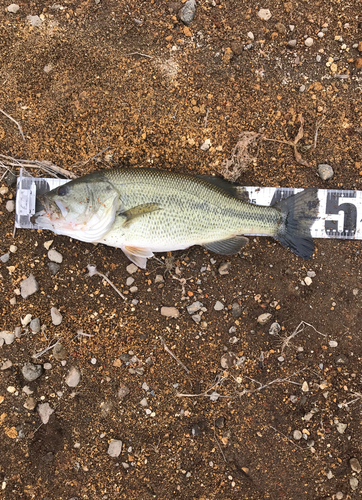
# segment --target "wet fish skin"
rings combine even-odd
[[[59,206],[66,207],[65,219],[72,218],[72,224],[62,223],[69,236],[86,241],[98,231],[95,241],[121,248],[131,260],[141,267],[146,267],[147,260],[153,253],[183,249],[196,245],[202,245],[212,251],[225,254],[237,253],[247,242],[246,234],[262,234],[276,238],[285,246],[305,258],[311,258],[314,247],[310,234],[310,227],[316,214],[318,203],[316,190],[307,190],[272,207],[259,206],[241,201],[237,190],[229,183],[217,178],[191,175],[146,168],[123,169],[119,168],[88,175],[64,185],[68,195],[62,197],[55,191],[45,194],[51,209],[47,212],[48,228],[58,232],[63,215]],[[99,196],[87,195],[87,199],[92,199],[92,205],[84,203],[85,191],[89,193],[94,188]],[[79,214],[79,203],[88,211],[88,219],[85,223],[85,213]],[[99,229],[101,217],[104,221],[104,233]],[[106,207],[101,209],[102,205],[103,195],[107,200]],[[96,220],[97,231],[91,227]],[[75,208],[78,212],[74,217]],[[44,215],[40,221],[44,222]]]

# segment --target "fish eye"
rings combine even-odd
[[[57,194],[60,196],[64,196],[68,193],[69,189],[68,186],[64,185],[62,186],[58,189]]]

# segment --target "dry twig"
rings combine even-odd
[[[143,53],[137,52],[132,52],[134,53],[125,54],[126,57],[134,55],[140,55],[140,56],[148,58],[153,59],[153,56],[148,55]]]
[[[294,151],[295,160],[300,164],[308,167],[310,166],[308,162],[302,158],[301,154],[298,152],[297,147],[298,142],[303,138],[304,134],[303,128],[304,124],[304,119],[302,115],[303,114],[299,114],[300,127],[294,141],[287,141],[283,140],[271,139],[264,137],[262,137],[262,140],[267,141],[276,142],[289,145],[293,147]]]
[[[88,263],[87,268],[89,272],[89,276],[99,275],[101,277],[110,285],[112,286],[112,287],[119,295],[125,302],[126,300],[126,298],[124,296],[112,282],[102,273],[98,272],[95,265],[89,265]]]
[[[58,166],[47,160],[39,161],[16,159],[12,157],[0,154],[0,167],[6,169],[6,171],[10,171],[10,167],[24,168],[35,169],[39,169],[43,171],[47,174],[57,178],[58,174],[65,177],[74,179],[78,177],[73,173],[66,170]]]
[[[52,349],[60,342],[61,338],[60,338],[54,343],[50,343],[47,348],[33,355],[33,358],[36,359],[40,358],[42,356],[47,352]]]
[[[325,119],[326,118],[324,115],[318,123],[317,121],[316,128],[314,142],[314,148],[315,150],[317,145],[318,131],[321,125]]]
[[[248,167],[256,158],[256,157],[250,155],[249,148],[257,143],[261,138],[261,134],[254,132],[242,131],[236,144],[231,153],[231,157],[223,161],[221,174],[227,179],[234,181],[240,176],[242,172],[246,171]]]
[[[216,426],[215,422],[216,424],[216,419],[214,419],[214,438],[218,446],[220,452],[225,462],[227,462],[227,461],[223,452],[220,444],[216,436]]]
[[[190,374],[190,370],[177,358],[173,352],[169,349],[164,340],[160,335],[159,337],[161,342],[164,347],[165,351],[169,354],[170,354],[173,359],[189,374]]]
[[[315,332],[324,337],[328,336],[327,335],[320,332],[312,325],[303,321],[301,321],[297,327],[291,335],[280,339],[281,343],[281,353],[283,354],[286,347],[289,347],[291,343],[291,340],[295,337],[300,333],[304,331],[305,327],[312,327]]]
[[[24,141],[26,140],[21,127],[19,123],[13,118],[11,116],[1,109],[0,108],[0,112],[3,114],[12,121],[16,124],[22,137]]]

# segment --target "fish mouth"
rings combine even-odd
[[[48,223],[64,218],[67,214],[67,211],[60,201],[58,204],[57,201],[52,201],[45,195],[38,195],[36,198],[36,208],[35,213],[30,219],[33,224],[43,223],[46,219]]]

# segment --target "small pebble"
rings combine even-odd
[[[194,313],[195,313],[200,310],[203,306],[202,302],[196,301],[190,305],[186,308],[188,313],[191,315]]]
[[[6,360],[5,362],[4,360],[0,366],[0,370],[3,371],[4,371],[12,367],[13,365],[11,361],[10,360]]]
[[[308,276],[304,278],[304,283],[308,286],[310,286],[312,283],[312,279]]]
[[[335,496],[336,500],[341,500],[345,497],[344,496],[343,492],[339,491],[340,492],[337,492]]]
[[[0,195],[2,196],[6,195],[9,191],[8,187],[4,186],[2,187],[0,187]]]
[[[229,271],[231,264],[230,262],[226,262],[221,264],[218,270],[220,275],[225,275],[229,274]]]
[[[13,332],[5,331],[1,331],[0,334],[0,338],[1,340],[2,338],[6,345],[9,345],[13,343],[15,339],[15,335]]]
[[[253,33],[252,32],[248,32],[247,35],[250,40],[254,40],[254,38],[255,38]]]
[[[350,477],[350,486],[353,491],[357,489],[358,487],[359,482],[357,478],[356,477],[352,477],[351,479]]]
[[[30,314],[26,314],[25,317],[21,318],[21,322],[22,326],[26,326],[30,323],[32,319],[32,315]]]
[[[17,246],[13,245],[10,245],[9,249],[11,253],[16,253],[17,249],[18,250]]]
[[[132,277],[128,277],[126,281],[126,285],[129,286],[131,286],[134,282],[136,280]]]
[[[38,405],[38,412],[41,420],[43,424],[47,424],[51,415],[55,412],[54,411],[50,406],[49,403],[43,403]]]
[[[321,62],[321,58],[322,60],[321,55],[317,54],[319,55],[316,55],[316,60],[317,62]]]
[[[6,263],[8,262],[10,258],[10,254],[8,253],[6,253],[1,256],[0,257],[0,261],[5,264]]]
[[[137,272],[138,268],[135,264],[132,263],[130,264],[126,267],[127,272],[130,274],[135,274],[133,273]]]
[[[210,139],[206,139],[202,145],[201,144],[200,148],[202,151],[206,151],[209,150],[210,146],[211,146],[211,142]]]
[[[31,411],[36,407],[36,402],[35,398],[31,397],[28,397],[25,402],[23,406],[27,409]]]
[[[63,316],[62,315],[58,309],[54,307],[52,307],[50,313],[51,311],[51,316],[53,325],[57,326],[61,324]]]
[[[15,297],[11,298],[9,302],[10,302],[10,305],[16,305],[17,302]]]
[[[76,387],[79,383],[81,379],[81,374],[78,368],[74,367],[72,367],[69,371],[67,376],[65,380],[66,384],[70,387]]]
[[[265,21],[268,21],[272,16],[272,15],[269,9],[260,9],[258,13],[259,18]]]
[[[122,399],[130,393],[130,389],[126,386],[122,384],[121,385],[118,391],[118,398],[121,399]]]
[[[351,458],[349,463],[352,470],[353,471],[357,473],[360,473],[361,471],[361,466],[359,460],[355,458]]]
[[[281,328],[280,324],[276,322],[272,323],[269,329],[269,334],[272,335],[276,335],[280,332]]]
[[[112,439],[109,444],[108,450],[107,452],[110,456],[115,458],[120,456],[122,449],[122,441]]]
[[[313,38],[309,37],[304,41],[306,42],[304,42],[307,47],[311,47],[312,46],[314,42]]]
[[[31,26],[36,27],[37,27],[41,26],[42,22],[39,16],[35,15],[36,16],[29,15],[28,14],[27,19],[31,25]]]
[[[201,430],[198,424],[194,424],[191,431],[192,432],[192,436],[199,436],[197,435],[201,434]]]
[[[307,382],[308,381],[304,381],[301,388],[303,392],[308,392],[309,390],[309,386]]]
[[[49,249],[52,244],[54,240],[49,240],[45,242],[44,241],[43,246],[44,246],[46,250],[50,250]]]
[[[338,346],[338,342],[334,341],[329,341],[329,346],[335,348],[333,347],[337,347]]]
[[[306,87],[303,83],[299,88],[299,92],[303,93],[306,89]]]
[[[159,283],[163,283],[164,281],[164,279],[162,275],[156,275],[155,279],[154,283],[155,281],[155,284]]]
[[[315,277],[316,275],[315,271],[307,271],[307,276],[311,278]]]
[[[214,310],[219,311],[223,310],[224,309],[224,305],[219,301],[217,301],[214,306]]]
[[[35,318],[30,321],[30,328],[33,333],[39,333],[41,329],[40,320],[39,318]]]
[[[8,200],[6,204],[6,210],[11,213],[12,212],[15,210],[15,201],[13,200]]]
[[[166,317],[177,318],[181,315],[180,314],[179,310],[175,307],[169,307],[163,306],[161,309],[161,315]]]
[[[52,275],[56,275],[58,272],[60,268],[60,265],[56,263],[52,262],[50,262],[47,264],[49,269],[52,274]]]
[[[63,260],[63,256],[56,250],[54,249],[50,249],[48,252],[48,256],[49,260],[58,264],[61,264]]]
[[[138,288],[137,286],[133,286],[131,287],[130,288],[130,293],[135,294],[133,293],[137,293],[138,289]]]
[[[296,46],[297,42],[297,40],[293,39],[288,41],[288,46],[292,48],[294,48]]]
[[[196,8],[196,1],[194,0],[187,0],[182,8],[180,12],[180,18],[183,23],[187,26],[189,26],[192,22],[195,16]]]
[[[67,353],[63,345],[59,342],[58,342],[53,349],[52,353],[54,358],[60,361],[65,359],[67,357]]]
[[[302,437],[302,432],[298,430],[295,430],[293,433],[293,438],[296,440],[300,440]]]
[[[20,7],[18,4],[12,4],[7,7],[7,11],[10,13],[14,13],[15,14],[19,11]]]
[[[260,317],[257,318],[257,322],[262,325],[264,325],[272,318],[272,314],[270,313],[264,313],[258,316]]]
[[[333,168],[330,165],[326,164],[319,164],[318,167],[318,174],[321,178],[323,180],[328,180],[332,178],[334,174]]]
[[[227,369],[231,368],[237,364],[238,359],[234,352],[228,352],[221,357],[221,361],[220,361],[222,369]]]
[[[52,368],[52,367],[51,363],[47,363],[49,362],[43,364],[43,368],[46,370],[51,370]]]
[[[39,286],[35,278],[31,273],[30,276],[21,282],[20,285],[21,294],[22,298],[26,299],[27,298],[38,291],[39,290]]]
[[[42,375],[43,371],[43,367],[39,364],[35,364],[28,362],[22,368],[22,372],[24,379],[30,382],[31,382],[37,379]]]
[[[140,405],[144,407],[147,407],[148,406],[148,402],[147,398],[143,398],[140,402]]]
[[[234,318],[237,318],[241,316],[242,312],[242,306],[237,302],[235,302],[232,304],[231,313]]]
[[[347,424],[342,423],[338,423],[336,426],[337,430],[340,434],[344,434],[344,433],[347,428]]]

